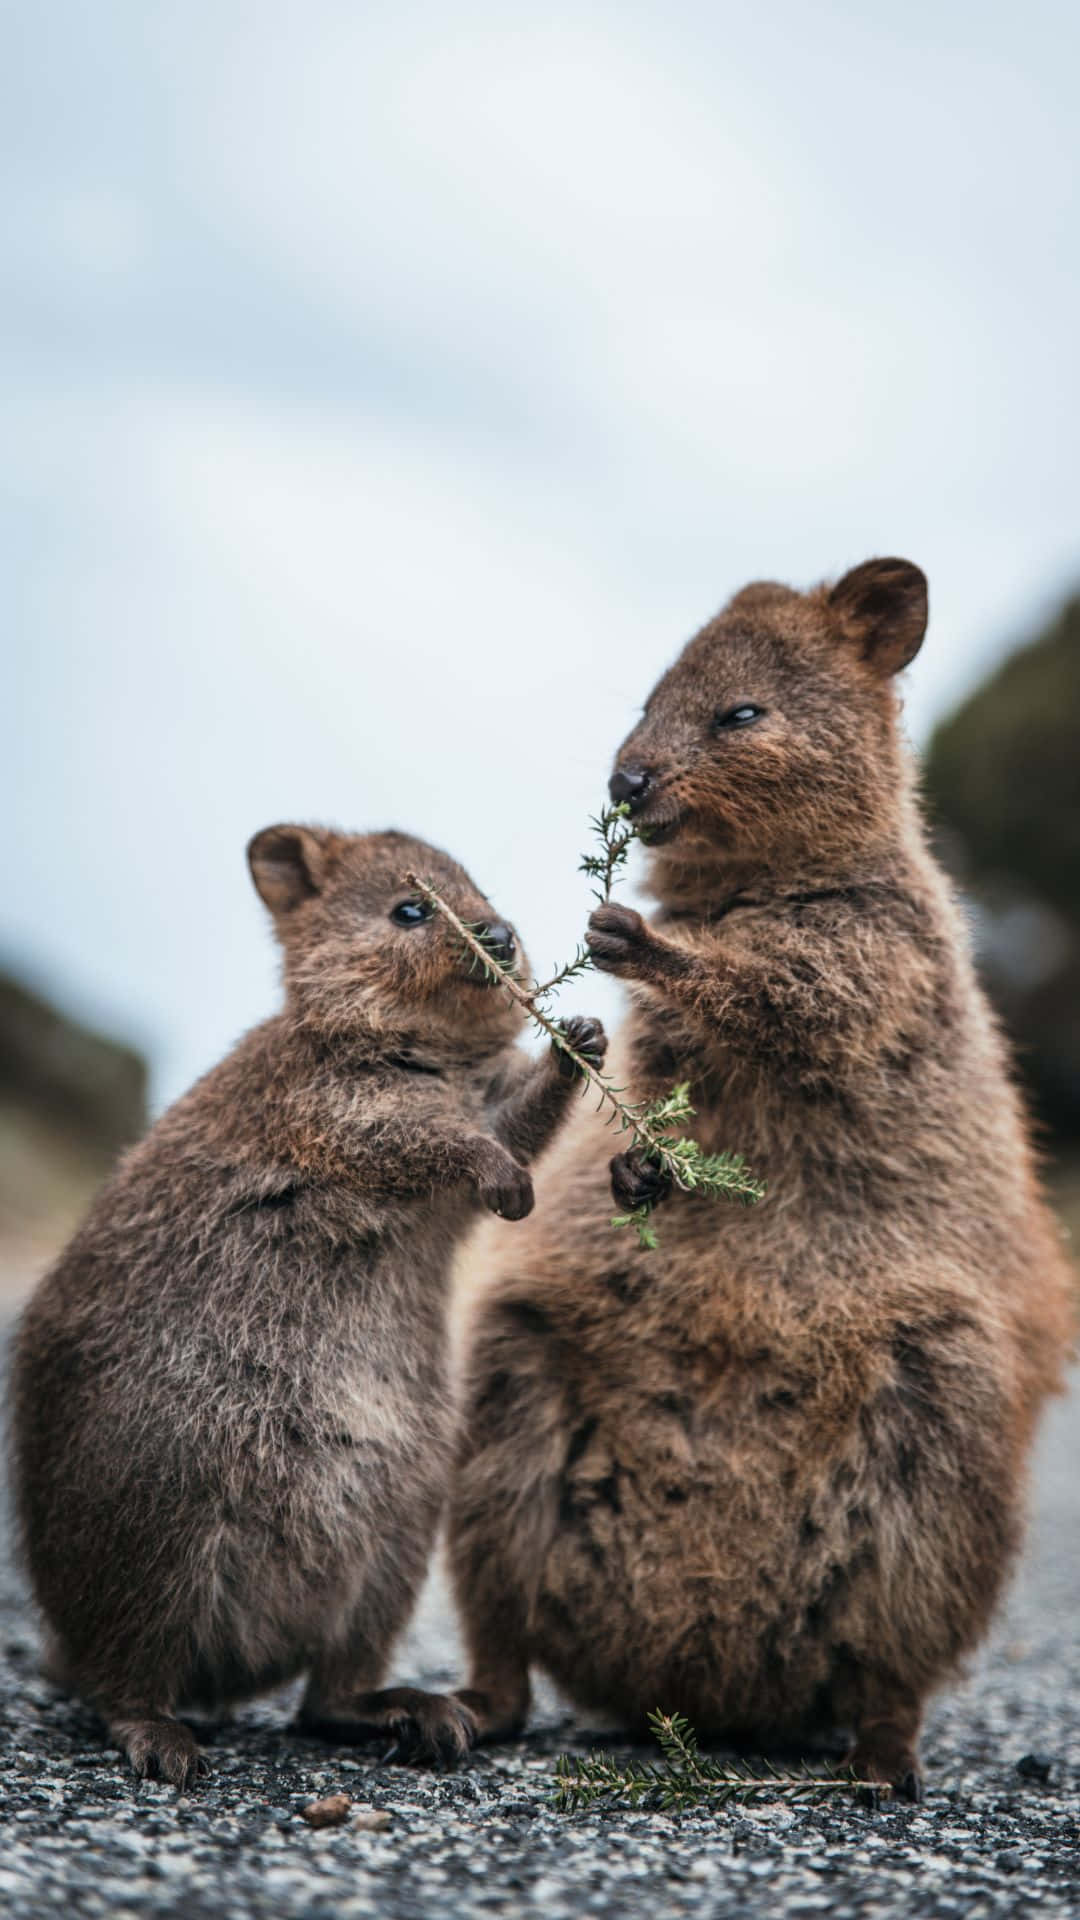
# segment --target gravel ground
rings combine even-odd
[[[550,1806],[554,1757],[590,1740],[549,1695],[541,1699],[528,1738],[475,1757],[458,1773],[438,1775],[380,1764],[368,1754],[319,1746],[288,1731],[290,1698],[283,1695],[242,1714],[212,1742],[213,1778],[188,1795],[132,1779],[100,1744],[94,1718],[56,1693],[38,1674],[36,1633],[20,1584],[5,1560],[0,1571],[0,1766],[3,1776],[0,1908],[17,1920],[53,1915],[265,1916],[347,1920],[352,1916],[627,1915],[845,1916],[887,1914],[950,1916],[1080,1914],[1080,1636],[1076,1608],[1080,1550],[1080,1399],[1055,1407],[1043,1435],[1029,1551],[995,1638],[966,1683],[937,1704],[925,1740],[928,1795],[922,1807],[788,1806],[778,1799],[706,1816],[618,1811],[559,1815]],[[439,1687],[458,1675],[456,1645],[442,1586],[434,1580],[397,1664],[400,1674]],[[306,1802],[339,1791],[391,1817],[384,1830],[312,1830],[299,1815]]]

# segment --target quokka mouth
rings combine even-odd
[[[630,821],[643,845],[650,847],[662,845],[673,839],[687,823],[691,810],[681,805],[676,791],[677,781],[673,781],[670,776],[662,776],[655,785],[651,783],[637,805],[631,805]]]
[[[464,984],[480,990],[486,990],[499,987],[501,983],[499,971],[493,972],[482,966],[478,958],[474,958],[471,963],[464,966],[456,977]],[[517,965],[507,970],[511,978],[518,980]],[[498,969],[498,962],[492,961],[492,968]]]
[[[643,820],[638,828],[638,836],[644,846],[651,848],[665,844],[674,839],[686,823],[687,816],[684,812],[673,816],[652,820]]]

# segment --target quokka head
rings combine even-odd
[[[855,568],[834,585],[802,593],[775,583],[755,583],[743,589],[690,642],[651,693],[640,721],[618,751],[609,788],[614,802],[627,802],[646,845],[671,845],[670,862],[699,863],[718,853],[726,860],[777,865],[809,856],[821,862],[859,850],[896,819],[908,782],[899,740],[894,676],[913,659],[922,642],[928,619],[927,581],[919,568],[902,559],[875,559]]]
[[[284,955],[284,976],[290,1006],[322,1035],[380,1038],[427,1058],[482,1058],[514,1040],[524,1022],[521,1012],[463,944],[459,936],[405,878],[410,872],[431,883],[464,922],[477,932],[495,959],[524,973],[528,967],[514,932],[456,862],[428,844],[396,831],[354,835],[311,825],[282,824],[265,828],[248,843],[248,860],[256,890],[270,911]]]

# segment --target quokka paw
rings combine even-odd
[[[366,1742],[381,1738],[390,1742],[382,1756],[383,1763],[451,1765],[461,1760],[478,1738],[475,1716],[456,1697],[403,1686],[360,1695],[339,1704],[308,1706],[300,1716],[304,1732],[338,1742]]]
[[[924,1796],[924,1783],[917,1756],[910,1748],[899,1750],[868,1744],[857,1743],[847,1763],[852,1774],[864,1784],[859,1794],[860,1803],[872,1807],[882,1805],[890,1796],[913,1803],[920,1803]]]
[[[602,1067],[608,1043],[606,1034],[601,1021],[589,1016],[573,1016],[559,1023],[568,1044],[596,1071]],[[573,1079],[580,1071],[567,1053],[553,1044],[552,1052],[559,1072],[564,1078]]]
[[[653,938],[642,916],[635,910],[621,905],[607,904],[591,912],[585,939],[594,963],[599,969],[616,974],[633,974],[641,968]]]
[[[190,1729],[168,1715],[113,1723],[113,1736],[125,1752],[133,1771],[139,1778],[158,1779],[185,1790],[210,1773],[210,1766]]]
[[[474,1737],[477,1742],[497,1738],[511,1738],[519,1734],[527,1721],[529,1704],[527,1681],[524,1685],[497,1694],[472,1688],[459,1688],[453,1697],[457,1704],[469,1714],[475,1729]]]
[[[641,1206],[654,1206],[670,1193],[672,1184],[670,1177],[659,1168],[638,1148],[632,1148],[613,1157],[610,1163],[611,1187],[613,1197],[617,1205],[631,1212]]]
[[[506,1220],[517,1221],[527,1216],[532,1210],[534,1203],[533,1183],[529,1172],[504,1151],[499,1150],[489,1169],[485,1170],[478,1184],[480,1198],[490,1211]]]
[[[390,1757],[405,1764],[453,1765],[465,1757],[477,1740],[477,1723],[469,1709],[452,1695],[426,1694],[417,1690],[414,1703],[403,1709],[387,1725],[397,1748]]]

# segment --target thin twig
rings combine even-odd
[[[448,922],[494,981],[501,985],[554,1044],[572,1060],[582,1075],[596,1090],[602,1103],[610,1107],[613,1116],[627,1124],[626,1117],[633,1109],[619,1099],[617,1088],[603,1076],[568,1042],[561,1024],[536,1005],[536,994],[546,989],[526,990],[514,974],[495,959],[472,928],[459,917],[430,882],[410,871],[404,877]],[[658,1150],[660,1144],[635,1126],[640,1138],[651,1150]]]
[[[794,1800],[863,1792],[881,1796],[890,1789],[856,1777],[850,1768],[826,1775],[812,1774],[806,1766],[793,1773],[783,1773],[764,1756],[756,1768],[744,1762],[722,1760],[700,1754],[696,1733],[683,1715],[654,1712],[647,1717],[663,1756],[663,1762],[631,1762],[622,1767],[610,1752],[560,1757],[556,1764],[556,1808],[565,1812],[602,1803],[621,1803],[637,1806],[647,1799],[665,1811],[695,1806],[724,1807],[734,1801],[769,1796]]]
[[[601,1108],[607,1108],[622,1130],[631,1132],[639,1145],[682,1192],[693,1192],[706,1183],[694,1177],[694,1162],[685,1150],[697,1144],[683,1139],[674,1139],[668,1129],[672,1122],[692,1113],[684,1084],[658,1103],[632,1103],[621,1098],[622,1090],[600,1072],[568,1042],[562,1025],[537,1004],[535,989],[525,989],[512,970],[496,959],[473,928],[463,921],[430,881],[410,870],[404,878],[448,922],[494,983],[502,987],[544,1034],[572,1060],[584,1080],[595,1089]],[[762,1196],[764,1188],[744,1168],[740,1155],[699,1156],[711,1190],[750,1205]],[[647,1210],[637,1209],[633,1215],[618,1216],[619,1223],[628,1222],[646,1230]]]
[[[637,836],[637,829],[630,820],[629,807],[624,803],[619,803],[590,818],[590,823],[601,844],[601,853],[582,855],[578,869],[600,882],[592,891],[598,905],[608,905],[616,875],[626,861],[630,847]],[[533,990],[537,998],[545,998],[573,978],[593,969],[594,963],[588,948],[581,943],[576,950],[573,959]]]
[[[763,1197],[765,1189],[746,1169],[741,1155],[730,1153],[706,1154],[697,1142],[677,1130],[693,1116],[688,1082],[681,1083],[657,1100],[632,1102],[622,1098],[624,1090],[600,1072],[568,1042],[563,1024],[546,1011],[543,1002],[555,989],[595,964],[586,948],[579,947],[574,958],[545,982],[526,987],[513,969],[485,944],[482,931],[463,921],[430,881],[411,871],[405,877],[423,899],[447,921],[491,981],[504,989],[542,1033],[572,1061],[583,1080],[597,1092],[599,1107],[625,1131],[629,1131],[646,1158],[679,1190],[752,1204]],[[604,810],[592,823],[601,843],[601,852],[583,856],[579,867],[598,882],[593,895],[601,905],[609,901],[615,876],[624,863],[636,832],[624,804]],[[640,1247],[653,1250],[659,1242],[649,1220],[653,1203],[648,1200],[631,1211],[613,1216],[612,1225],[635,1227]]]

